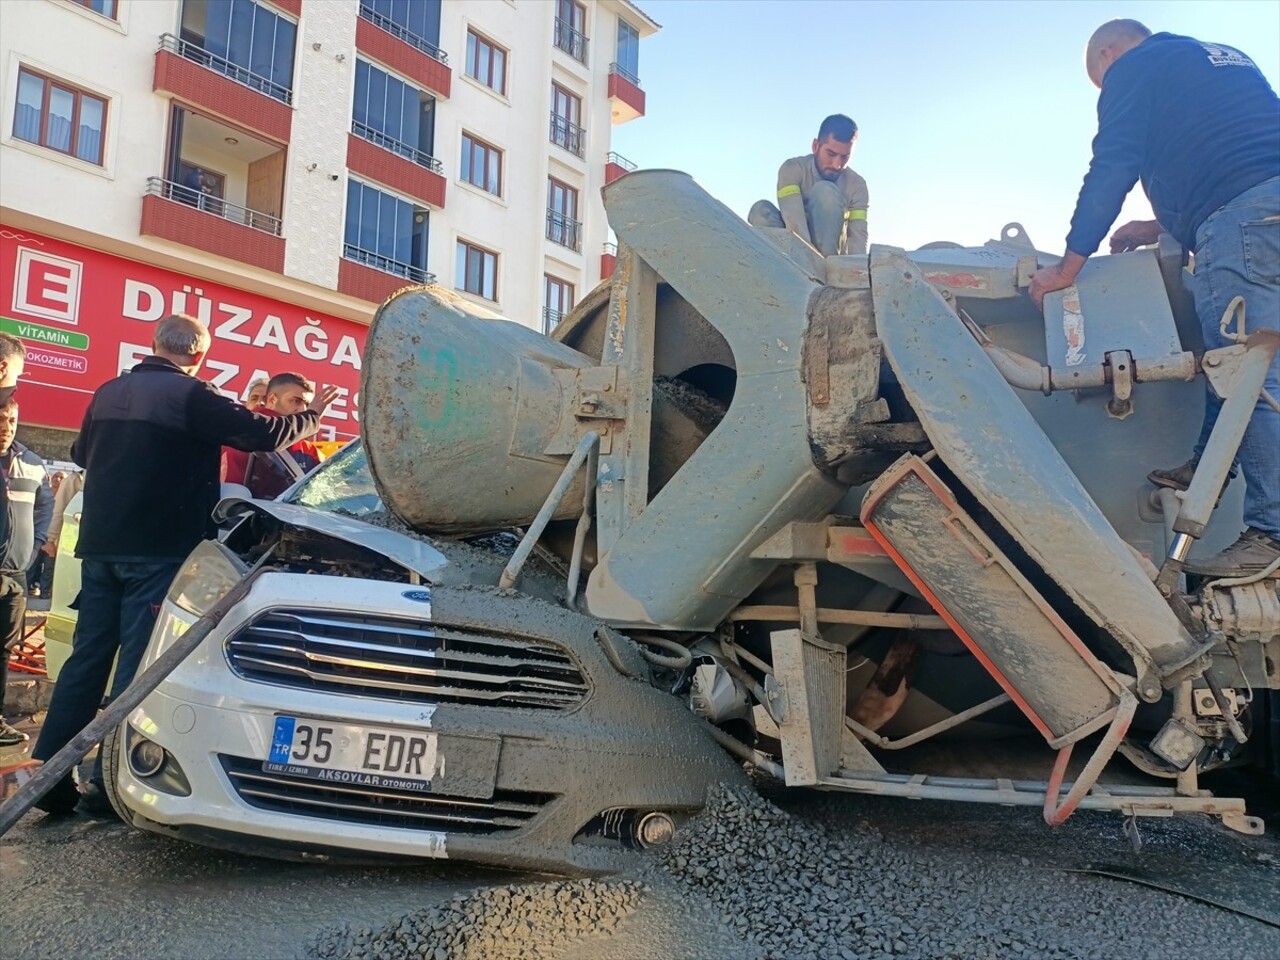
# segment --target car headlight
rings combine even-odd
[[[184,562],[166,594],[166,600],[153,630],[150,642],[139,669],[145,670],[194,623],[243,578],[249,568],[225,547],[216,541],[206,541],[199,544]]]
[[[184,562],[169,589],[167,599],[181,609],[198,617],[202,616],[244,577],[248,567],[218,541],[205,541],[198,545]]]

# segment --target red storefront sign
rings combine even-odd
[[[214,340],[200,375],[229,396],[243,399],[252,381],[284,371],[298,372],[319,384],[340,386],[342,393],[325,420],[320,439],[344,439],[358,434],[358,395],[362,350],[367,327],[355,322],[308,311],[296,306],[0,224],[0,330],[21,338],[27,347],[26,368],[18,395],[23,423],[78,430],[94,390],[150,353],[155,323],[172,312],[193,314],[208,326]]]

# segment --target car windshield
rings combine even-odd
[[[289,502],[326,512],[339,513],[359,517],[381,511],[383,506],[372,479],[361,441],[357,439],[348,444],[313,471],[287,499]]]

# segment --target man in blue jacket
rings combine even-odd
[[[46,540],[53,511],[53,495],[43,459],[15,439],[18,425],[19,410],[16,398],[12,396],[6,401],[0,400],[0,481],[5,493],[5,518],[0,545],[0,628],[5,652],[0,668],[6,667],[9,649],[21,640],[25,621],[26,571]],[[11,747],[26,742],[27,736],[9,725],[3,718],[3,704],[8,670],[4,669],[0,680],[0,747]]]
[[[3,658],[0,662],[0,669],[7,667],[8,648],[21,639],[21,628],[25,615],[25,593],[19,581],[0,575],[0,624],[4,624]],[[25,364],[25,347],[19,339],[7,333],[0,333],[0,404],[7,404],[14,394]],[[9,543],[11,532],[11,503],[7,484],[0,483],[0,543]],[[28,740],[27,736],[9,725],[3,715],[3,697],[0,695],[0,748],[16,747]],[[12,626],[15,623],[19,625],[16,637]],[[3,679],[7,681],[7,669],[5,669]]]
[[[1166,33],[1154,34],[1133,20],[1115,20],[1101,26],[1088,41],[1085,66],[1092,82],[1101,89],[1092,161],[1080,192],[1062,260],[1033,275],[1029,292],[1039,308],[1046,293],[1069,287],[1111,227],[1129,191],[1140,178],[1158,219],[1128,223],[1111,235],[1111,252],[1117,253],[1155,242],[1162,229],[1195,254],[1193,292],[1207,350],[1230,345],[1219,331],[1220,319],[1234,296],[1245,297],[1248,328],[1280,327],[1280,100],[1250,58],[1233,48]],[[1188,572],[1219,577],[1258,573],[1280,557],[1280,414],[1260,398],[1237,456],[1246,484],[1244,519],[1248,528],[1234,544],[1218,555],[1185,564]],[[1153,471],[1149,479],[1160,485],[1186,490],[1223,403],[1207,390],[1204,424],[1191,460],[1177,468]],[[1280,399],[1279,364],[1273,363],[1264,385],[1271,396]]]

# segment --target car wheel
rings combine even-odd
[[[109,730],[99,747],[102,758],[103,776],[103,787],[112,808],[123,822],[130,827],[135,827],[133,814],[124,804],[118,790],[117,780],[122,756],[124,723]]]

